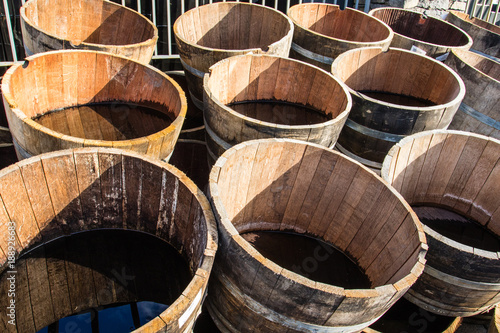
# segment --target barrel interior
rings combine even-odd
[[[138,13],[109,1],[95,0],[81,0],[69,2],[61,0],[31,0],[25,6],[26,21],[43,32],[69,41],[76,45],[86,43],[108,45],[125,45],[141,43],[153,38],[156,33],[155,27],[144,17]]]
[[[377,176],[335,152],[315,146],[277,140],[262,140],[262,142],[239,146],[223,155],[227,161],[215,165],[220,168],[217,186],[218,194],[228,218],[239,234],[262,231],[291,232],[321,240],[341,251],[356,263],[367,276],[372,288],[388,284],[393,284],[408,276],[418,262],[421,243],[416,218],[407,207]]]
[[[426,17],[422,14],[415,12],[393,8],[385,8],[375,10],[370,14],[381,20],[390,26],[394,32],[409,38],[437,45],[441,45],[451,47],[455,47],[466,46],[469,42],[468,36],[454,26],[444,21],[430,17]]]
[[[500,27],[497,26],[486,21],[480,19],[476,17],[471,17],[470,15],[460,12],[456,11],[452,11],[448,14],[456,16],[464,21],[468,22],[480,27],[498,34],[500,34]]]
[[[497,62],[492,60],[470,51],[454,50],[455,55],[461,59],[464,63],[474,68],[480,72],[490,77],[500,83],[500,64]]]
[[[5,273],[9,268],[9,250],[8,235],[15,235],[15,261],[24,266],[19,269],[16,303],[18,326],[25,332],[35,332],[61,318],[92,307],[106,306],[112,303],[136,301],[140,298],[173,306],[163,312],[149,324],[157,326],[160,322],[163,326],[175,319],[205,287],[212,260],[209,253],[216,248],[215,224],[207,208],[208,203],[201,201],[197,187],[183,179],[184,175],[172,167],[117,150],[83,149],[56,152],[29,159],[2,170],[0,174],[0,191],[2,198],[0,209],[1,233],[1,272]],[[185,262],[188,275],[181,279],[182,283],[172,289],[173,293],[161,295],[160,290],[170,287],[150,286],[156,278],[164,279],[170,267],[158,258],[155,266],[149,258],[140,258],[141,250],[133,247],[139,245],[138,236],[129,236],[136,240],[123,241],[105,234],[119,229],[141,232],[146,236],[160,238],[146,243],[167,242],[172,248],[173,253],[180,256]],[[120,254],[108,248],[118,242],[128,250]],[[49,244],[56,239],[65,244],[55,248]],[[52,256],[36,254],[52,248]],[[1,297],[1,303],[7,307],[8,297]],[[66,272],[59,272],[61,264],[67,267]],[[126,280],[136,272],[135,281]],[[76,236],[88,232],[89,236]],[[64,246],[72,248],[65,252]],[[101,229],[112,229],[106,233]],[[91,241],[96,246],[88,246]],[[27,252],[35,248],[36,252]],[[23,263],[23,254],[27,258]],[[134,271],[125,269],[133,267]]]
[[[453,102],[460,94],[461,88],[458,78],[446,67],[436,61],[410,52],[406,52],[396,49],[390,49],[385,53],[379,48],[365,48],[351,51],[340,56],[337,60],[337,64],[334,73],[353,90],[363,93],[372,94],[373,98],[393,104],[411,106],[420,106],[441,105]],[[405,101],[412,98],[414,101]],[[408,102],[417,103],[412,105]]]
[[[260,49],[266,52],[270,45],[279,41],[288,34],[291,28],[289,21],[283,14],[263,6],[240,3],[219,3],[202,6],[188,11],[179,17],[174,26],[177,36],[192,44],[208,48],[229,50]]]
[[[387,27],[379,21],[370,16],[358,11],[348,8],[341,10],[339,6],[335,5],[309,3],[293,6],[289,9],[288,14],[292,21],[300,26],[326,36],[349,41],[366,43],[382,41],[390,37],[391,33]]]
[[[36,120],[39,124],[31,123],[36,127],[41,125],[59,133],[83,139],[114,141],[119,140],[128,140],[147,136],[165,130],[181,113],[183,106],[183,94],[175,83],[166,76],[134,61],[99,53],[74,51],[59,53],[48,53],[40,57],[34,57],[17,67],[10,77],[9,86],[11,99],[7,101],[12,107],[21,111],[27,118]]]
[[[210,75],[205,85],[205,89],[211,92],[211,97],[224,105],[228,105],[236,112],[245,104],[263,103],[282,104],[283,108],[276,113],[276,107],[256,107],[245,109],[242,115],[255,119],[285,125],[308,125],[310,121],[322,122],[334,119],[346,110],[349,100],[341,85],[330,76],[314,67],[302,63],[276,57],[245,56],[227,59],[212,68]],[[291,106],[297,107],[301,106],[305,109],[292,113],[287,107]]]

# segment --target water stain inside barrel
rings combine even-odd
[[[228,106],[237,112],[245,116],[258,120],[276,124],[294,126],[320,124],[332,119],[331,117],[320,111],[311,107],[299,104],[290,103],[279,101],[246,101],[244,102],[240,102],[228,104]]]
[[[158,132],[168,127],[175,120],[175,115],[168,110],[166,106],[151,103],[147,105],[142,105],[131,103],[118,102],[108,103],[88,104],[50,111],[33,118],[34,121],[57,132],[76,137],[88,139],[113,141],[120,140],[129,140],[147,136]]]
[[[376,99],[380,101],[398,105],[408,106],[415,107],[428,107],[437,105],[437,104],[428,100],[411,96],[404,95],[392,93],[377,91],[365,91],[361,90],[359,92],[369,97]]]
[[[311,279],[315,281],[350,289],[362,289],[371,288],[371,284],[369,279],[359,266],[342,252],[329,244],[318,239],[297,233],[266,231],[255,231],[255,232],[242,233],[242,237],[250,243],[265,257],[284,268]]]
[[[16,310],[18,314],[34,313],[38,316],[37,323],[44,321],[47,325],[41,332],[54,332],[58,326],[60,331],[67,325],[73,326],[74,331],[91,332],[129,332],[143,325],[163,311],[178,298],[189,283],[193,276],[187,262],[172,245],[154,236],[140,232],[125,230],[95,230],[75,234],[59,238],[36,248],[22,255],[15,263],[16,279],[19,283],[16,292]],[[9,282],[7,272],[0,277],[0,288],[6,288]],[[30,315],[19,316],[17,326],[23,326],[22,320],[30,321]]]
[[[461,215],[443,208],[427,206],[415,206],[413,209],[422,223],[442,235],[462,244],[487,251],[491,251],[496,252],[500,251],[500,237],[499,237],[475,221],[467,218]]]
[[[441,333],[446,331],[456,320],[457,318],[438,315],[429,312],[411,303],[402,297],[379,319],[374,324],[370,325],[370,328],[378,332],[391,333],[400,333],[404,332],[411,333],[420,333],[424,332],[429,333]]]

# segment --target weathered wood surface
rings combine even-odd
[[[451,52],[445,63],[458,73],[465,83],[466,93],[462,104],[450,125],[449,129],[461,130],[485,135],[500,139],[500,64],[494,61],[470,51],[464,51],[456,50]]]
[[[472,45],[472,38],[463,30],[443,20],[433,17],[427,17],[421,13],[405,9],[393,8],[378,8],[370,11],[369,14],[388,24],[394,32],[394,36],[390,47],[401,48],[409,50],[414,46],[426,52],[426,55],[435,58],[448,52],[454,49],[468,50]]]
[[[447,128],[456,112],[465,94],[465,86],[460,77],[448,67],[433,59],[406,50],[391,48],[386,52],[379,48],[362,48],[346,52],[338,57],[332,65],[332,74],[348,85],[353,101],[353,106],[345,126],[341,133],[337,146],[341,151],[350,153],[352,157],[372,167],[380,169],[385,156],[391,147],[405,136],[426,130]],[[369,96],[362,92],[375,92],[407,98],[426,103],[412,106],[406,103],[380,100]]]
[[[500,174],[500,141],[476,134],[456,131],[434,130],[407,137],[392,148],[384,162],[382,177],[394,186],[411,205],[422,205],[442,207],[458,213],[477,222],[496,236],[500,235],[499,205],[498,196],[500,192],[499,180]],[[426,267],[422,275],[405,297],[422,308],[438,314],[452,316],[470,316],[486,310],[500,302],[500,263],[498,252],[488,251],[452,240],[425,226],[429,249]]]
[[[289,138],[312,142],[328,147],[334,145],[350,111],[351,99],[346,86],[329,74],[303,62],[274,56],[262,55],[244,55],[223,60],[212,67],[204,80],[205,107],[204,114],[209,154],[215,159],[232,145],[248,140],[266,138]],[[318,112],[326,116],[326,120],[320,123],[308,125],[290,125],[289,119],[284,119],[280,124],[264,121],[244,115],[232,109],[228,104],[248,101],[281,101],[314,108]]]
[[[176,82],[160,71],[148,65],[144,65],[126,58],[100,52],[76,50],[64,50],[40,54],[28,57],[25,63],[12,66],[4,76],[2,87],[5,107],[13,139],[20,159],[46,152],[69,148],[96,146],[128,149],[161,159],[167,158],[171,153],[180,132],[186,113],[187,106],[185,94]],[[87,137],[87,133],[99,131],[101,121],[107,124],[106,120],[93,117],[83,117],[77,113],[72,117],[67,117],[65,113],[61,112],[62,117],[53,118],[51,129],[31,119],[50,111],[73,106],[116,101],[135,103],[146,106],[159,105],[175,118],[171,125],[160,131],[150,131],[150,135],[128,140],[101,140]],[[55,129],[60,129],[72,135],[65,135]],[[134,120],[134,125],[138,125],[142,120]],[[111,133],[106,133],[107,137],[115,138]],[[119,113],[120,118],[128,115]]]
[[[76,0],[69,3],[62,0],[29,0],[22,6],[20,12],[22,33],[25,50],[28,56],[38,53],[54,50],[71,49],[82,49],[108,52],[130,58],[145,64],[150,63],[158,38],[158,31],[155,25],[143,15],[128,8],[109,1],[97,0]]]
[[[169,163],[173,165],[183,172],[201,189],[206,193],[206,189],[208,184],[208,180],[210,171],[210,166],[208,160],[208,154],[206,145],[204,141],[188,139],[179,139],[176,144],[175,148]]]
[[[496,306],[493,312],[493,313],[488,330],[488,333],[499,333],[500,331],[500,311],[498,307],[499,306]]]
[[[500,27],[480,19],[458,11],[450,10],[446,18],[447,21],[460,28],[470,35],[473,40],[472,49],[477,50],[488,55],[498,58],[500,58]]]
[[[230,2],[219,2],[194,8],[184,13],[175,21],[173,29],[178,50],[187,78],[190,92],[194,102],[203,110],[203,75],[208,72],[210,67],[219,61],[232,56],[251,53],[266,54],[271,54],[288,58],[293,35],[293,24],[287,16],[280,12],[269,7],[253,4]]]
[[[379,317],[406,292],[423,270],[426,245],[422,226],[410,208],[397,193],[366,168],[325,147],[287,139],[263,139],[242,143],[230,149],[220,158],[212,169],[209,182],[210,199],[219,225],[220,243],[208,302],[211,315],[222,331],[243,332],[253,329],[262,332],[282,331],[297,332],[327,331],[335,326],[335,332],[352,332],[361,330]],[[347,289],[314,281],[283,268],[264,257],[239,234],[257,230],[293,231],[321,239],[333,245],[354,260],[368,276],[372,285],[372,289]]]
[[[180,171],[169,165],[139,154],[114,149],[86,148],[49,153],[20,162],[0,171],[0,252],[1,272],[8,271],[8,221],[15,221],[15,259],[28,250],[62,236],[91,229],[110,228],[137,230],[157,236],[174,246],[187,260],[193,277],[188,286],[170,307],[152,321],[140,328],[140,332],[183,332],[190,330],[201,307],[217,247],[217,232],[215,220],[208,201],[196,185]],[[18,274],[18,287],[16,291],[17,331],[22,332],[34,332],[62,317],[101,303],[127,301],[134,297],[125,287],[117,291],[117,286],[103,276],[95,275],[85,278],[84,265],[61,266],[61,262],[50,258],[85,254],[83,250],[50,254],[45,261],[28,260]],[[2,311],[0,323],[0,332],[11,328]],[[94,255],[106,252],[105,248],[88,250],[95,251]],[[110,292],[111,297],[98,292],[102,288]],[[118,216],[105,216],[107,212],[118,212]],[[116,263],[117,258],[108,258]],[[30,274],[36,271],[41,274]]]
[[[305,3],[292,6],[288,11],[288,15],[294,24],[294,34],[290,56],[293,58],[308,62],[330,72],[331,65],[337,56],[348,50],[361,47],[377,46],[387,49],[391,43],[394,33],[388,25],[380,20],[363,12],[350,8],[340,9],[338,5],[311,3]]]

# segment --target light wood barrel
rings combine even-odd
[[[204,83],[205,105],[204,115],[205,121],[207,146],[213,162],[226,150],[235,144],[254,139],[267,138],[291,138],[315,143],[328,147],[335,145],[340,132],[348,116],[351,106],[351,98],[345,85],[331,75],[309,64],[300,61],[267,55],[245,55],[225,59],[210,68],[210,73],[205,75]],[[321,115],[321,122],[307,125],[308,115],[285,113],[275,117],[276,113],[265,111],[244,114],[234,110],[232,105],[256,102],[269,101],[301,106],[313,109],[312,113]]]
[[[497,199],[500,194],[500,141],[476,134],[456,131],[436,130],[421,133],[405,138],[391,149],[384,162],[382,177],[398,190],[410,205],[435,206],[453,211],[478,223],[497,237],[500,235],[499,203]],[[431,228],[424,225],[429,247],[426,266],[423,274],[405,296],[409,300],[428,311],[446,316],[471,316],[489,309],[500,301],[500,262],[497,252],[482,249],[479,245],[471,246],[447,237]]]
[[[22,6],[20,11],[23,40],[27,56],[52,50],[73,49],[84,49],[108,52],[133,59],[145,64],[150,63],[158,38],[158,31],[155,25],[144,16],[128,8],[109,1],[97,0],[73,0],[69,3],[63,0],[29,0]]]
[[[426,245],[422,227],[416,216],[400,195],[373,173],[360,164],[330,149],[317,145],[289,139],[262,139],[242,143],[226,151],[212,169],[209,182],[209,196],[218,222],[220,242],[207,302],[209,310],[221,332],[247,332],[251,330],[263,332],[357,332],[371,324],[404,294],[422,272],[425,261]],[[265,257],[240,235],[251,231],[293,232],[314,237],[334,246],[354,261],[369,277],[371,289],[348,289],[315,281],[282,267]]]
[[[336,57],[342,53],[351,49],[362,47],[377,46],[387,49],[391,42],[394,34],[391,28],[380,20],[363,12],[350,8],[341,9],[336,5],[320,3],[305,3],[292,6],[288,11],[288,15],[294,24],[294,34],[290,57],[310,63],[330,72],[331,65]]]
[[[408,51],[391,47],[386,53],[380,48],[361,48],[345,52],[336,59],[332,66],[333,75],[346,83],[353,98],[353,106],[336,147],[344,153],[373,168],[380,170],[385,156],[392,146],[406,136],[418,132],[431,129],[446,129],[451,122],[465,94],[465,86],[460,77],[448,67],[437,60]]]
[[[287,16],[280,12],[269,7],[254,4],[231,2],[219,2],[198,7],[190,10],[181,15],[175,22],[173,28],[180,58],[185,71],[191,96],[200,109],[203,109],[203,78],[211,66],[221,60],[232,56],[250,53],[262,53],[288,57],[293,35],[293,24]]]
[[[446,18],[447,21],[460,28],[470,35],[473,40],[471,48],[493,57],[500,58],[500,27],[480,19],[461,12],[450,10]]]
[[[369,14],[388,24],[394,32],[394,36],[392,40],[391,47],[401,48],[410,50],[412,47],[416,47],[426,52],[426,55],[435,58],[449,52],[453,49],[459,49],[468,50],[472,44],[472,38],[465,32],[461,29],[443,20],[433,17],[427,17],[421,13],[404,9],[394,8],[378,8],[370,11]]]
[[[28,57],[24,63],[12,66],[4,76],[2,83],[3,94],[7,117],[18,155],[20,159],[47,152],[69,148],[96,146],[128,149],[162,159],[168,158],[172,152],[183,123],[187,107],[185,94],[175,81],[153,67],[125,58],[102,52],[75,50],[62,50],[49,52]],[[118,108],[108,117],[84,117],[84,115],[64,116],[48,128],[32,119],[51,111],[76,106],[116,102],[134,103],[154,108],[161,107],[160,113],[172,115],[172,122],[168,127],[156,132],[150,128],[157,130],[156,124],[143,123],[141,117],[131,110],[122,111]],[[114,119],[115,113],[119,119],[128,122],[133,126],[140,124],[148,135],[131,139],[123,139],[116,128],[109,128],[110,119]]]
[[[172,245],[188,262],[192,278],[180,296],[163,312],[136,332],[183,332],[190,331],[201,308],[217,247],[217,231],[214,217],[207,199],[190,179],[174,167],[143,155],[110,148],[83,148],[48,153],[22,161],[0,171],[0,232],[3,236],[0,241],[0,260],[2,273],[8,271],[12,260],[16,261],[20,254],[62,236],[98,229],[123,229],[139,231],[156,236]],[[58,273],[50,269],[49,261],[40,279],[31,276],[29,261],[27,270],[18,270],[16,277],[16,325],[7,324],[5,310],[1,314],[0,328],[1,332],[35,332],[65,316],[94,307],[104,306],[107,302],[99,297],[99,290],[106,287],[98,283],[98,276],[85,281],[67,281],[56,281],[46,277]],[[5,309],[9,301],[4,289],[0,298],[1,306]],[[78,295],[78,285],[89,292]],[[8,243],[10,235],[15,236],[15,241]]]
[[[485,135],[500,139],[500,63],[494,61],[470,51],[464,51],[456,50],[451,52],[445,63],[458,73],[465,83],[466,93],[463,101],[448,129],[453,129],[467,131]]]

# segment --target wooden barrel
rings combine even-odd
[[[169,163],[173,165],[185,173],[198,187],[204,191],[206,190],[208,183],[208,179],[210,171],[210,166],[208,162],[206,143],[204,141],[189,139],[184,139],[182,138],[177,141],[173,154],[169,161]]]
[[[288,11],[288,15],[294,24],[294,33],[290,57],[308,62],[330,72],[331,65],[336,57],[342,53],[351,49],[362,47],[377,46],[387,49],[392,41],[393,33],[390,27],[380,20],[363,12],[350,8],[341,9],[336,5],[320,3],[303,3],[291,7]]]
[[[362,333],[419,333],[423,332],[430,333],[454,333],[461,325],[463,318],[459,317],[440,316],[429,312],[419,307],[408,301],[404,297],[399,300],[376,322],[369,327],[363,330]]]
[[[473,40],[471,48],[493,57],[500,58],[500,27],[480,19],[461,12],[450,10],[446,18],[447,21],[460,28],[470,35]]]
[[[384,157],[392,146],[407,135],[426,130],[447,128],[460,104],[465,94],[464,83],[456,73],[438,61],[406,50],[391,48],[385,52],[380,48],[361,48],[346,52],[338,57],[332,65],[333,74],[348,85],[353,101],[353,106],[336,147],[344,153],[373,168],[380,170]]]
[[[109,1],[97,0],[73,0],[70,4],[63,0],[29,0],[20,8],[21,24],[24,45],[27,56],[52,50],[73,49],[82,49],[108,52],[130,58],[145,64],[150,63],[158,38],[158,31],[155,25],[144,16],[128,8]]]
[[[370,11],[369,14],[381,20],[389,25],[394,32],[394,36],[392,40],[391,47],[400,48],[410,50],[414,47],[424,51],[426,55],[435,58],[449,52],[453,49],[461,49],[468,50],[472,44],[472,40],[470,36],[461,29],[443,20],[433,17],[428,17],[421,13],[404,9],[394,8],[378,8]]]
[[[208,151],[213,161],[232,145],[249,140],[263,138],[291,138],[320,144],[327,147],[334,146],[351,108],[351,100],[346,86],[329,74],[309,64],[300,61],[267,55],[244,55],[226,59],[211,67],[204,80],[205,108],[204,113]]]
[[[208,201],[192,181],[174,167],[140,154],[109,148],[85,148],[48,153],[20,162],[0,171],[0,194],[2,198],[0,209],[0,231],[2,235],[0,256],[1,272],[10,271],[10,264],[18,259],[21,254],[60,237],[95,229],[121,229],[134,230],[158,237],[173,246],[188,262],[191,278],[186,288],[165,311],[140,328],[138,332],[181,332],[190,331],[199,312],[206,290],[217,246],[217,233],[215,220]],[[2,311],[0,331],[5,332],[35,332],[61,318],[94,307],[104,306],[108,303],[100,297],[99,290],[108,287],[98,283],[104,279],[97,274],[85,281],[73,281],[68,270],[68,281],[56,281],[46,277],[58,273],[48,260],[45,275],[38,279],[31,277],[29,261],[27,269],[19,269],[16,274],[15,303],[16,325],[9,325]],[[9,299],[4,288],[0,300],[2,308],[7,308]],[[128,272],[118,271],[118,279],[133,279]],[[116,280],[115,287],[124,281]],[[74,285],[82,289],[67,287]]]
[[[455,50],[451,52],[445,63],[458,73],[465,83],[466,93],[463,101],[459,109],[455,115],[448,129],[454,129],[478,133],[500,139],[500,116],[499,112],[500,98],[500,63],[494,61],[470,51]]]
[[[3,95],[7,116],[19,159],[25,158],[46,152],[69,148],[96,146],[128,149],[162,159],[168,158],[172,151],[182,126],[187,108],[184,92],[172,79],[153,67],[125,58],[102,52],[75,50],[62,50],[49,52],[28,57],[24,63],[13,65],[4,76],[2,83]]]
[[[293,35],[293,24],[290,19],[280,12],[269,7],[254,4],[231,2],[219,2],[198,7],[190,10],[181,15],[175,22],[173,28],[180,58],[185,71],[191,97],[200,109],[203,109],[203,78],[211,66],[221,60],[232,56],[250,53],[265,53],[288,57]]]
[[[422,272],[427,245],[420,222],[400,195],[373,173],[360,164],[332,150],[318,145],[290,139],[260,139],[239,144],[225,152],[212,169],[209,181],[209,195],[218,223],[220,241],[207,301],[208,308],[221,332],[247,332],[251,330],[262,332],[357,332],[374,322],[404,294]],[[264,256],[243,237],[245,233],[257,231],[290,232],[324,241],[298,267],[287,269]],[[305,275],[318,268],[330,252],[323,248],[323,244],[330,244],[347,256],[365,273],[369,280],[368,287],[363,289],[347,288],[310,279]]]
[[[459,223],[443,224],[443,229],[437,229],[435,224],[424,225],[429,247],[424,273],[404,297],[428,311],[442,315],[453,316],[471,316],[489,309],[500,302],[500,263],[497,250],[491,250],[492,243],[497,248],[497,241],[500,234],[499,203],[497,199],[500,194],[500,141],[477,134],[456,131],[434,130],[413,135],[404,139],[392,148],[384,162],[382,177],[398,190],[411,206],[430,206],[456,213],[475,222],[468,222],[469,226],[479,228],[480,231],[464,229],[463,237],[458,238],[449,232],[457,232]],[[435,214],[431,213],[431,217],[420,215],[421,220],[427,219],[431,222]],[[486,237],[487,233],[492,233],[491,237]],[[445,220],[438,217],[434,220]]]

